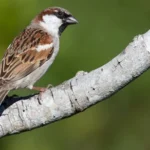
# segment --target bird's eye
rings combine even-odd
[[[57,14],[57,15],[59,18],[63,18],[64,14],[63,12],[59,11]]]

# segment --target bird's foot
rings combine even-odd
[[[46,88],[49,89],[53,87],[53,85],[52,84],[48,84]]]
[[[40,92],[38,97],[38,101],[40,105],[41,105],[40,99],[41,100],[42,99],[42,95],[47,89],[48,91],[48,89],[53,87],[54,86],[50,84],[49,83],[47,87],[33,87],[32,89]]]

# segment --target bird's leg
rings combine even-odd
[[[45,92],[47,89],[48,88],[40,87],[32,87],[32,89],[40,92]]]
[[[41,104],[40,100],[42,99],[42,93],[49,89],[49,88],[54,87],[50,84],[46,87],[34,87],[33,85],[32,89],[40,92],[39,95],[38,101],[40,105]]]
[[[32,89],[37,91],[44,92],[48,89],[54,86],[50,84],[46,87],[34,87],[33,85]]]

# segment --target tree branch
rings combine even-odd
[[[48,90],[40,96],[38,95],[31,96],[25,97],[18,97],[8,98],[5,102],[0,108],[1,115],[0,118],[0,137],[4,137],[4,136],[30,130],[54,122],[63,118],[71,116],[86,109],[95,104],[109,97],[118,91],[130,82],[140,75],[150,67],[150,30],[148,32],[142,35],[135,37],[133,42],[128,45],[125,50],[116,57],[109,62],[103,66],[99,68],[88,73],[81,71],[77,73],[75,77],[65,82],[58,86],[52,88]]]

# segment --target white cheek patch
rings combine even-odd
[[[59,28],[62,24],[62,20],[57,17],[54,15],[44,15],[43,17],[43,21],[40,22],[40,25],[46,29],[49,33],[54,35],[57,34],[58,34]]]
[[[35,49],[39,52],[45,50],[46,50],[53,47],[53,43],[50,44],[40,45]]]
[[[53,24],[58,25],[56,24],[60,25],[61,24],[61,20],[59,18],[54,15],[44,15],[43,18],[44,22],[48,24]]]

